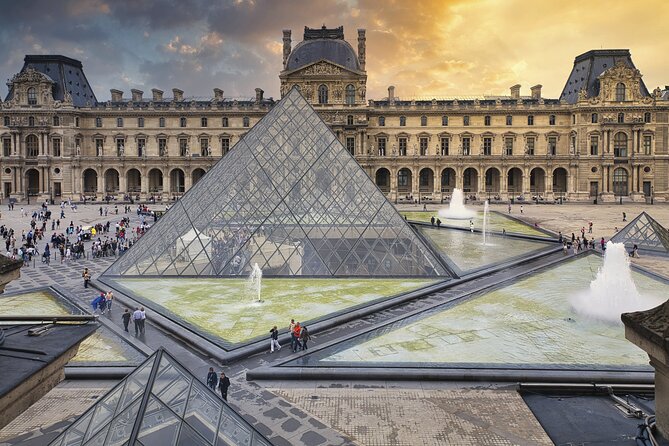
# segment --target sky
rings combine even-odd
[[[629,48],[649,90],[669,83],[665,55],[669,53],[669,32],[665,22],[669,12],[669,2],[662,0],[424,0],[292,0],[0,0],[0,79],[9,79],[21,69],[25,54],[60,54],[80,60],[99,101],[109,99],[111,87],[122,90],[129,96],[131,88],[138,88],[149,95],[152,88],[160,88],[170,97],[172,87],[184,90],[184,96],[213,97],[213,88],[223,88],[226,97],[253,97],[256,86],[262,88],[267,96],[279,97],[279,73],[282,68],[282,29],[292,29],[293,46],[302,40],[304,26],[332,28],[343,25],[346,38],[357,51],[357,28],[367,29],[367,99],[384,98],[389,85],[395,85],[398,98],[433,98],[508,93],[510,85],[522,84],[521,94],[529,94],[530,86],[543,84],[543,97],[558,98],[577,55],[595,48]],[[0,94],[4,99],[8,88],[2,84]]]

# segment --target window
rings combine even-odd
[[[60,126],[60,120],[59,116],[54,116],[53,119],[53,126],[56,127]]]
[[[386,156],[386,138],[384,137],[378,139],[378,152],[379,156]]]
[[[449,155],[449,151],[450,139],[446,137],[442,137],[440,141],[441,155],[445,156]]]
[[[513,155],[513,151],[514,139],[513,137],[506,137],[505,140],[505,152],[506,156],[511,156]]]
[[[484,137],[483,140],[483,155],[488,156],[492,155],[492,138],[490,137]]]
[[[528,137],[526,141],[526,151],[527,155],[533,156],[535,153],[535,138],[533,137]]]
[[[137,124],[139,128],[143,128],[145,125],[145,121],[143,117],[139,117],[138,120]]]
[[[96,156],[102,156],[103,152],[103,139],[101,138],[96,138],[95,141],[96,152]]]
[[[651,113],[649,112],[645,112],[644,115],[644,123],[651,123]]]
[[[379,116],[378,119],[378,125],[381,126],[385,126],[385,117],[383,116]]]
[[[404,116],[400,116],[399,121],[399,125],[402,126],[406,126],[406,117]]]
[[[614,157],[627,157],[627,148],[628,140],[627,136],[624,132],[620,132],[614,135]]]
[[[320,85],[318,88],[318,103],[321,104],[327,104],[328,102],[328,89],[326,85]]]
[[[628,171],[622,168],[616,168],[613,173],[613,189],[614,195],[619,196],[624,196],[628,195]]]
[[[228,117],[223,117],[222,120],[222,127],[227,127],[229,126],[229,122]]]
[[[507,115],[506,118],[506,124],[507,126],[511,126],[513,122],[513,117],[511,115]]]
[[[552,126],[556,124],[556,119],[555,115],[549,115],[549,126],[550,124]]]
[[[179,152],[181,157],[188,156],[188,140],[185,138],[180,138],[179,141]]]
[[[27,92],[28,101],[28,105],[37,105],[37,97],[35,88],[29,88]]]
[[[595,124],[598,123],[598,114],[596,113],[592,113],[591,116],[591,123]]]
[[[28,135],[26,138],[26,156],[32,158],[38,156],[39,152],[38,139],[36,135]]]
[[[651,155],[652,136],[648,135],[644,135],[643,138],[643,150],[645,155]]]
[[[410,171],[407,169],[401,169],[398,174],[398,186],[401,187],[405,187],[409,186],[409,175]]]
[[[469,126],[470,124],[470,117],[468,116],[464,116],[463,119],[463,125],[465,126]]]
[[[617,84],[616,89],[616,101],[624,101],[626,100],[625,95],[626,97],[626,88],[624,83],[621,82]]]
[[[80,126],[80,122],[79,117],[75,117],[75,127],[79,127]]]
[[[97,128],[101,128],[102,126],[102,118],[100,117],[96,117],[95,120],[95,125]]]
[[[618,113],[617,118],[617,123],[621,123],[620,124],[624,123],[625,119],[624,113]]]
[[[221,139],[222,156],[228,153],[230,149],[230,138],[226,137],[225,137]]]
[[[354,119],[353,115],[348,115],[347,118],[347,125],[350,126],[354,125]]]
[[[448,116],[442,116],[442,126],[448,126]]]
[[[570,153],[574,154],[575,153],[577,152],[577,139],[575,135],[572,135],[570,139]]]
[[[354,105],[355,103],[355,88],[352,84],[348,84],[346,88],[346,93],[345,100],[347,105]]]
[[[420,120],[421,126],[427,126],[427,116],[421,116]]]
[[[421,137],[419,141],[420,153],[421,156],[425,156],[428,155],[428,138],[426,137]]]
[[[346,137],[346,148],[349,153],[354,156],[355,154],[355,137]]]
[[[248,116],[244,116],[246,117],[243,117],[243,127],[250,127],[250,118]]]
[[[527,125],[529,126],[533,126],[534,124],[534,116],[532,115],[528,115],[527,118]]]
[[[159,156],[164,157],[168,155],[167,148],[167,139],[165,138],[159,138],[158,141]]]
[[[201,156],[211,156],[209,148],[209,142],[208,138],[201,138],[200,141]]]
[[[400,138],[399,141],[399,155],[402,156],[406,156],[407,154],[407,138]]]
[[[591,136],[590,139],[590,155],[594,156],[598,155],[598,144],[599,140],[598,136]]]
[[[180,120],[180,127],[185,128],[187,125],[187,121],[186,117],[181,117]]]
[[[165,119],[164,117],[160,117],[159,120],[159,127],[164,128],[165,126]]]
[[[10,126],[10,118],[9,116],[5,116],[3,122],[4,120],[4,126]]]
[[[469,137],[465,137],[462,139],[462,143],[463,155],[467,156],[471,154],[471,138]]]
[[[56,157],[60,157],[61,155],[61,140],[58,138],[54,138],[52,141],[52,156]]]
[[[208,121],[207,117],[202,117],[201,120],[201,127],[207,127],[208,125]]]
[[[491,116],[487,115],[485,116],[484,117],[484,126],[490,126],[491,124]]]
[[[140,157],[144,155],[146,155],[145,154],[144,150],[146,145],[146,140],[142,138],[137,140],[137,144],[138,156]]]
[[[121,117],[117,118],[117,127],[123,127],[123,118],[119,118]]]
[[[557,137],[553,136],[548,138],[548,147],[547,154],[551,156],[555,156],[557,153]]]
[[[572,124],[576,124],[576,116],[574,113],[572,116]]]
[[[7,138],[5,138],[2,140],[3,146],[3,156],[7,157],[10,156],[11,156],[11,139]]]
[[[35,125],[35,118],[31,116],[28,119],[28,125],[32,127],[36,126]]]

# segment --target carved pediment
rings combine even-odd
[[[641,82],[642,75],[638,69],[628,66],[622,61],[618,61],[615,65],[602,73],[598,78],[600,82],[600,96],[605,101],[616,101],[616,87],[622,83],[625,87],[625,100],[630,101],[635,101],[642,100],[641,87]]]
[[[350,73],[353,74],[359,74],[346,68],[325,60],[321,60],[319,61],[301,68],[294,71],[291,75],[315,76],[334,75],[338,75]]]

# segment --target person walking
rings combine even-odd
[[[84,270],[82,274],[82,276],[84,283],[84,287],[87,288],[88,288],[91,277],[90,273],[88,269],[89,268],[84,268]]]
[[[508,207],[508,213],[511,214],[511,205],[509,202]]]
[[[297,339],[295,338],[294,329],[296,324],[295,323],[294,319],[291,319],[291,321],[289,325],[289,332],[291,336],[291,349],[295,351],[296,347],[295,346],[297,342]]]
[[[588,228],[588,233],[591,234],[592,234],[593,226],[593,222],[591,221],[589,221]]]
[[[128,332],[128,328],[131,316],[131,315],[127,307],[122,315],[122,320],[125,332]]]
[[[437,222],[437,227],[440,228],[441,224],[441,220],[438,218],[437,217],[436,224]]]
[[[210,367],[207,376],[206,381],[209,388],[213,391],[215,391],[218,382],[218,378],[217,375],[214,370],[213,367]]]
[[[111,316],[111,311],[113,300],[113,293],[111,290],[107,292],[105,296],[105,301],[107,309]]]
[[[281,347],[278,341],[278,331],[277,326],[274,326],[270,331],[270,352],[273,353],[274,351],[275,346],[279,352],[281,349]]]
[[[297,322],[293,330],[294,337],[295,341],[295,345],[293,347],[293,352],[296,352],[299,347],[301,350],[300,338],[302,327],[301,327],[299,322]]]
[[[520,205],[520,213],[523,214],[523,205]]]
[[[138,336],[140,332],[142,321],[142,313],[138,306],[133,313],[132,318],[135,330],[135,335]]]
[[[144,334],[145,330],[146,312],[143,306],[140,310],[141,314],[141,322],[140,326],[141,334]]]
[[[628,221],[627,220],[626,217],[626,213],[624,212],[622,212],[623,219],[621,220],[624,222]]]
[[[218,386],[220,390],[223,399],[227,402],[227,398],[228,390],[230,386],[230,381],[223,371],[222,371],[218,382]]]
[[[431,225],[434,226],[435,224],[435,218],[436,217],[432,216],[430,222],[431,220]]]
[[[302,326],[300,334],[300,338],[302,350],[307,350],[307,343],[311,338],[311,337],[306,326]]]

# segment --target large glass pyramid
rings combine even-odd
[[[49,446],[123,446],[127,445],[148,446],[238,446],[270,446],[270,442],[265,438],[200,381],[161,348],[90,408],[52,442]]]
[[[626,247],[631,249],[636,244],[639,250],[665,254],[669,253],[669,231],[644,211],[611,238],[611,242],[624,243]]]
[[[107,270],[106,275],[191,276],[225,276],[248,275],[256,262],[266,276],[429,276],[448,275],[437,256],[423,243],[298,91],[294,88],[254,127],[124,255]]]

